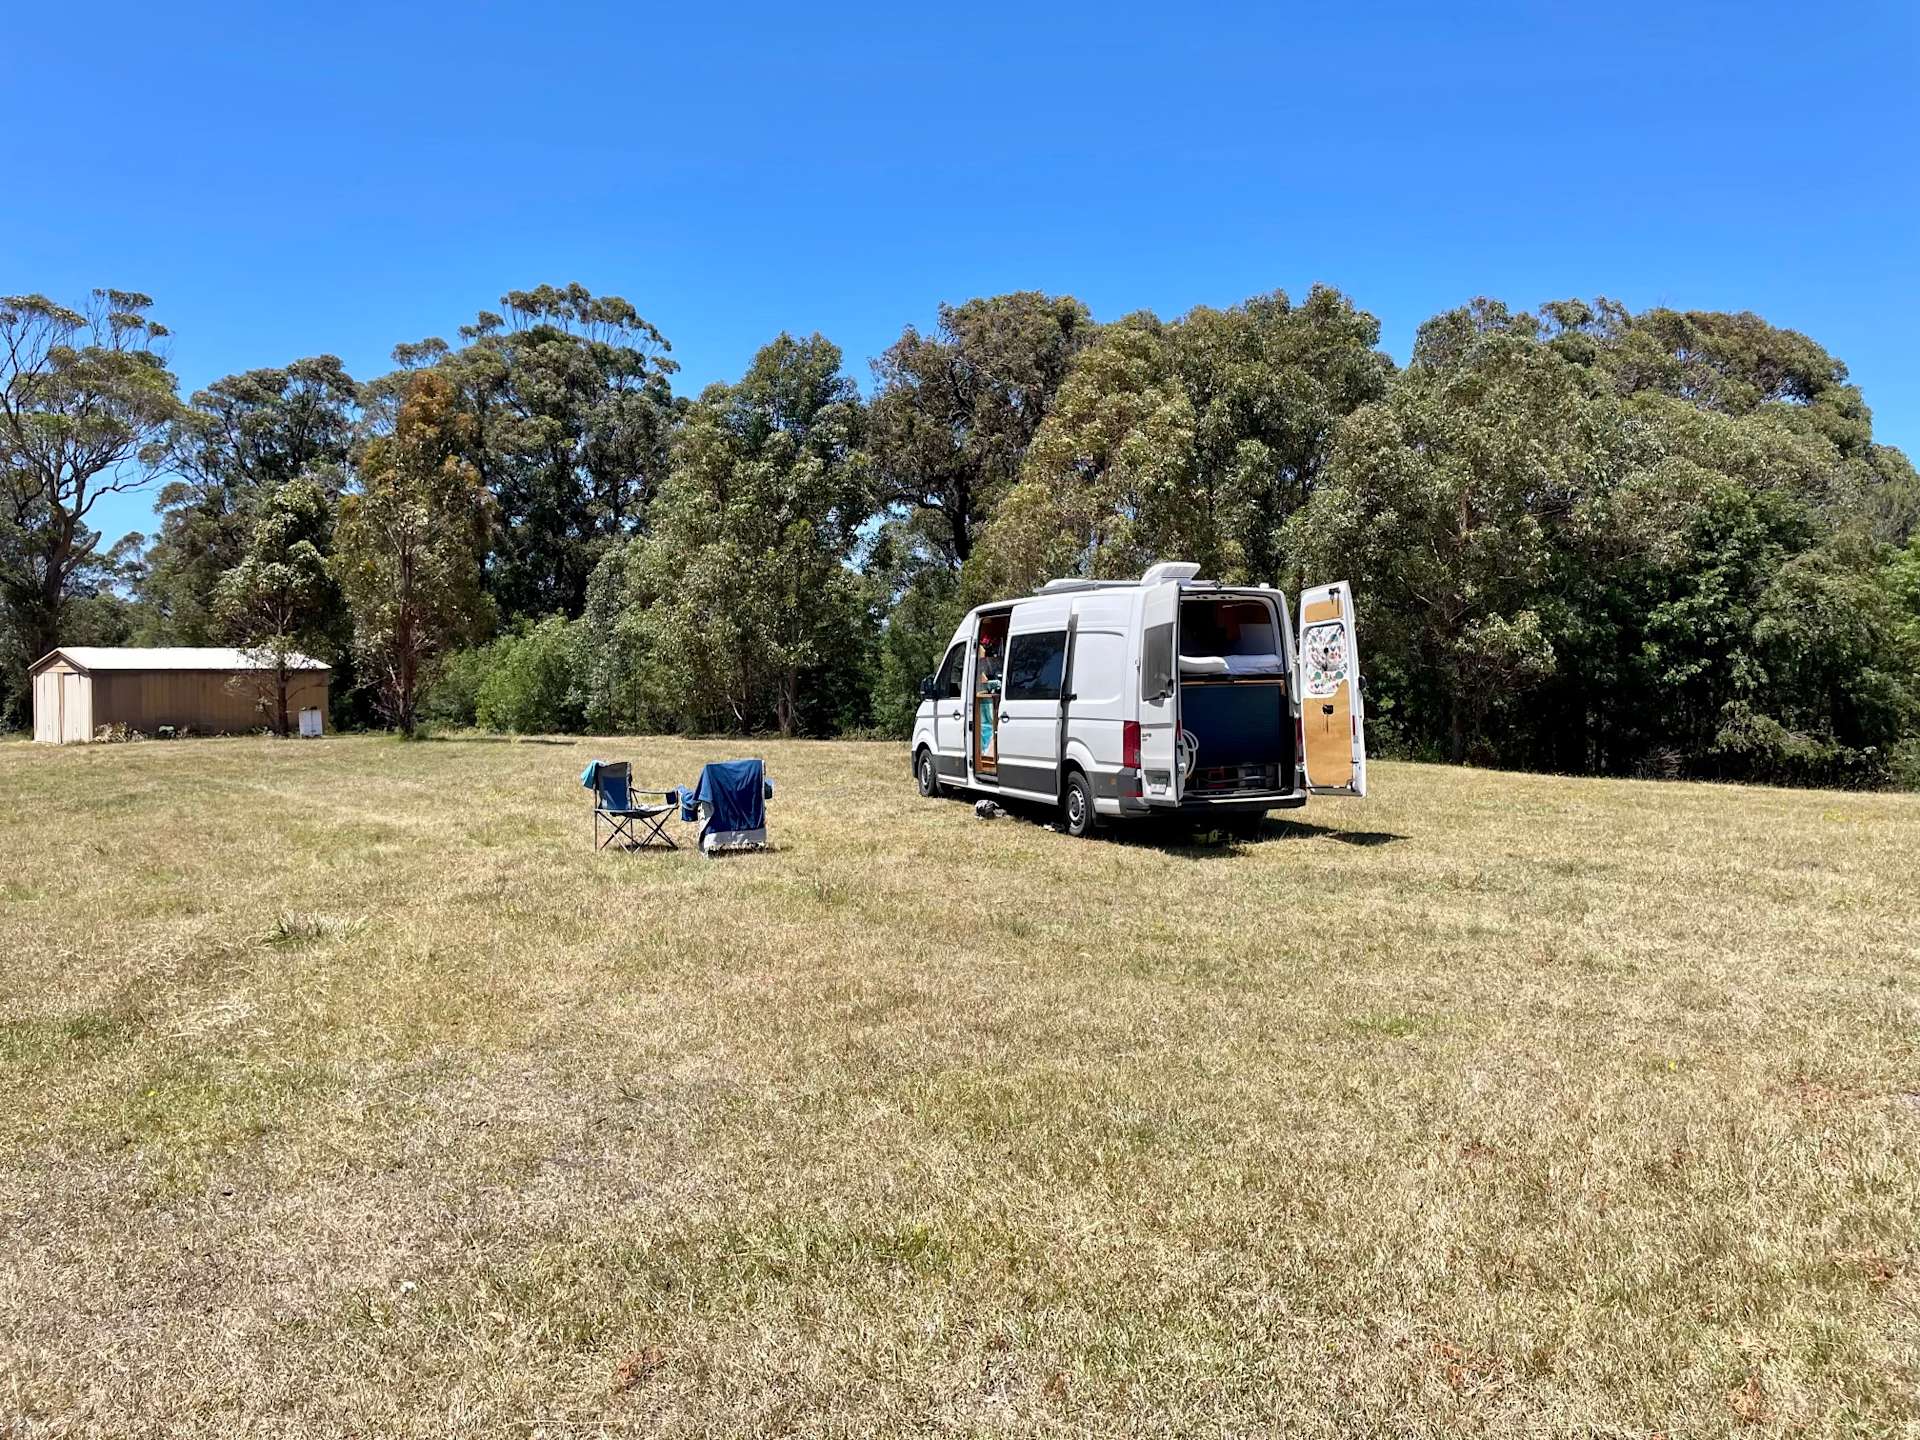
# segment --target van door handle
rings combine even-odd
[[[949,718],[957,720],[962,718],[962,712],[957,710],[950,713]]]

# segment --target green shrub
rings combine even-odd
[[[479,690],[488,667],[491,644],[456,651],[445,659],[427,692],[421,708],[423,718],[431,725],[444,728],[466,728],[475,725]]]
[[[485,666],[477,687],[474,722],[482,728],[518,733],[577,732],[583,728],[583,712],[575,684],[579,641],[578,627],[559,617],[550,617],[510,635],[501,636],[485,649]]]

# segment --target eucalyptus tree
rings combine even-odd
[[[1144,311],[1109,326],[1078,355],[1028,453],[1021,478],[993,521],[972,588],[976,593],[1028,585],[1053,573],[1132,574],[1156,558],[1188,558],[1219,579],[1272,581],[1288,578],[1281,528],[1314,490],[1331,455],[1336,428],[1345,414],[1385,394],[1393,365],[1378,348],[1379,322],[1330,287],[1316,286],[1301,305],[1279,291],[1224,310],[1202,307],[1169,324]]]
[[[883,722],[901,731],[912,714],[928,655],[943,648],[960,609],[958,572],[973,552],[978,534],[1017,480],[1027,452],[1076,356],[1098,331],[1086,307],[1075,298],[1027,291],[940,305],[936,329],[925,334],[911,325],[872,365],[876,385],[867,445],[882,523],[871,537],[863,568],[891,600],[882,642],[875,706]]]
[[[1811,343],[1746,316],[1636,317],[1609,303],[1553,302],[1538,316],[1483,299],[1429,320],[1387,396],[1344,421],[1330,469],[1285,539],[1303,565],[1353,579],[1372,676],[1368,701],[1384,736],[1416,751],[1566,769],[1829,781],[1869,781],[1887,774],[1900,739],[1920,722],[1920,680],[1875,518],[1896,510],[1902,477],[1855,424],[1861,415],[1839,365]]]
[[[872,407],[869,445],[878,503],[899,509],[910,532],[936,562],[956,570],[968,560],[977,531],[1018,477],[1025,455],[1076,355],[1097,331],[1085,306],[1075,299],[1028,291],[970,300],[958,306],[941,305],[936,331],[925,335],[912,326],[872,364],[878,389]]]
[[[355,647],[365,676],[377,689],[380,709],[403,734],[413,734],[422,690],[447,652],[485,637],[492,629],[491,607],[482,587],[482,569],[494,522],[492,502],[467,454],[472,444],[473,417],[459,410],[452,387],[437,372],[425,371],[407,382],[391,429],[368,440],[358,461],[359,484],[340,499],[333,568],[353,614]]]
[[[168,463],[175,476],[157,497],[161,528],[150,550],[141,589],[148,638],[165,643],[196,644],[217,642],[223,624],[213,605],[223,576],[246,556],[254,526],[269,514],[280,489],[297,480],[309,480],[330,507],[342,489],[359,418],[359,387],[336,356],[322,355],[227,376],[198,392],[170,427]]]
[[[495,499],[501,523],[499,543],[488,570],[488,585],[506,618],[580,613],[593,565],[612,543],[639,530],[668,466],[676,410],[670,379],[677,369],[665,337],[620,296],[595,296],[579,284],[507,292],[498,311],[484,311],[458,332],[458,347],[435,338],[395,349],[403,373],[374,387],[376,406],[404,386],[406,371],[435,367],[455,389],[460,407],[473,418],[468,458]]]
[[[587,708],[604,714],[611,694],[625,694],[659,720],[680,726],[751,730],[771,724],[784,735],[856,719],[866,700],[872,623],[868,588],[849,564],[860,528],[873,511],[864,453],[866,410],[852,381],[841,373],[840,349],[818,335],[800,339],[784,334],[761,350],[740,382],[710,386],[691,407],[676,443],[673,467],[656,503],[650,534],[605,565],[588,618],[594,633],[628,646],[636,660],[625,672],[608,665]]]
[[[0,297],[0,601],[4,601],[16,654],[30,660],[62,643],[63,624],[75,599],[112,581],[128,557],[125,546],[103,553],[93,517],[103,498],[146,486],[164,461],[166,431],[178,412],[177,388],[163,349],[167,329],[150,318],[151,298],[134,292],[102,289],[77,311],[37,294]]]
[[[314,476],[301,474],[279,486],[257,508],[241,559],[220,576],[213,600],[213,610],[227,638],[252,658],[264,698],[270,703],[273,733],[284,738],[290,733],[289,686],[299,659],[329,649],[340,599],[327,559],[333,522],[331,500]]]

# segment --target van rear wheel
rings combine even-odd
[[[1076,837],[1086,837],[1095,827],[1097,818],[1090,783],[1084,774],[1076,770],[1069,773],[1062,803],[1062,812],[1067,833]]]

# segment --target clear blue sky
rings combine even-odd
[[[868,359],[942,301],[1025,287],[1080,295],[1102,319],[1146,306],[1164,315],[1326,280],[1381,317],[1386,347],[1402,361],[1422,318],[1484,292],[1520,304],[1605,293],[1631,304],[1750,310],[1823,341],[1863,384],[1880,438],[1920,454],[1919,6],[1888,4],[1214,6],[977,6],[716,7],[605,3],[180,7],[108,2],[17,6],[7,25],[6,101],[14,154],[0,196],[0,293],[37,290],[71,301],[98,284],[152,293],[186,393],[231,371],[332,351],[361,377],[382,373],[393,343],[452,331],[508,289],[571,281],[627,297],[672,340],[687,390],[734,375],[780,329],[828,334],[864,385]],[[152,524],[137,497],[103,517],[109,535]]]

